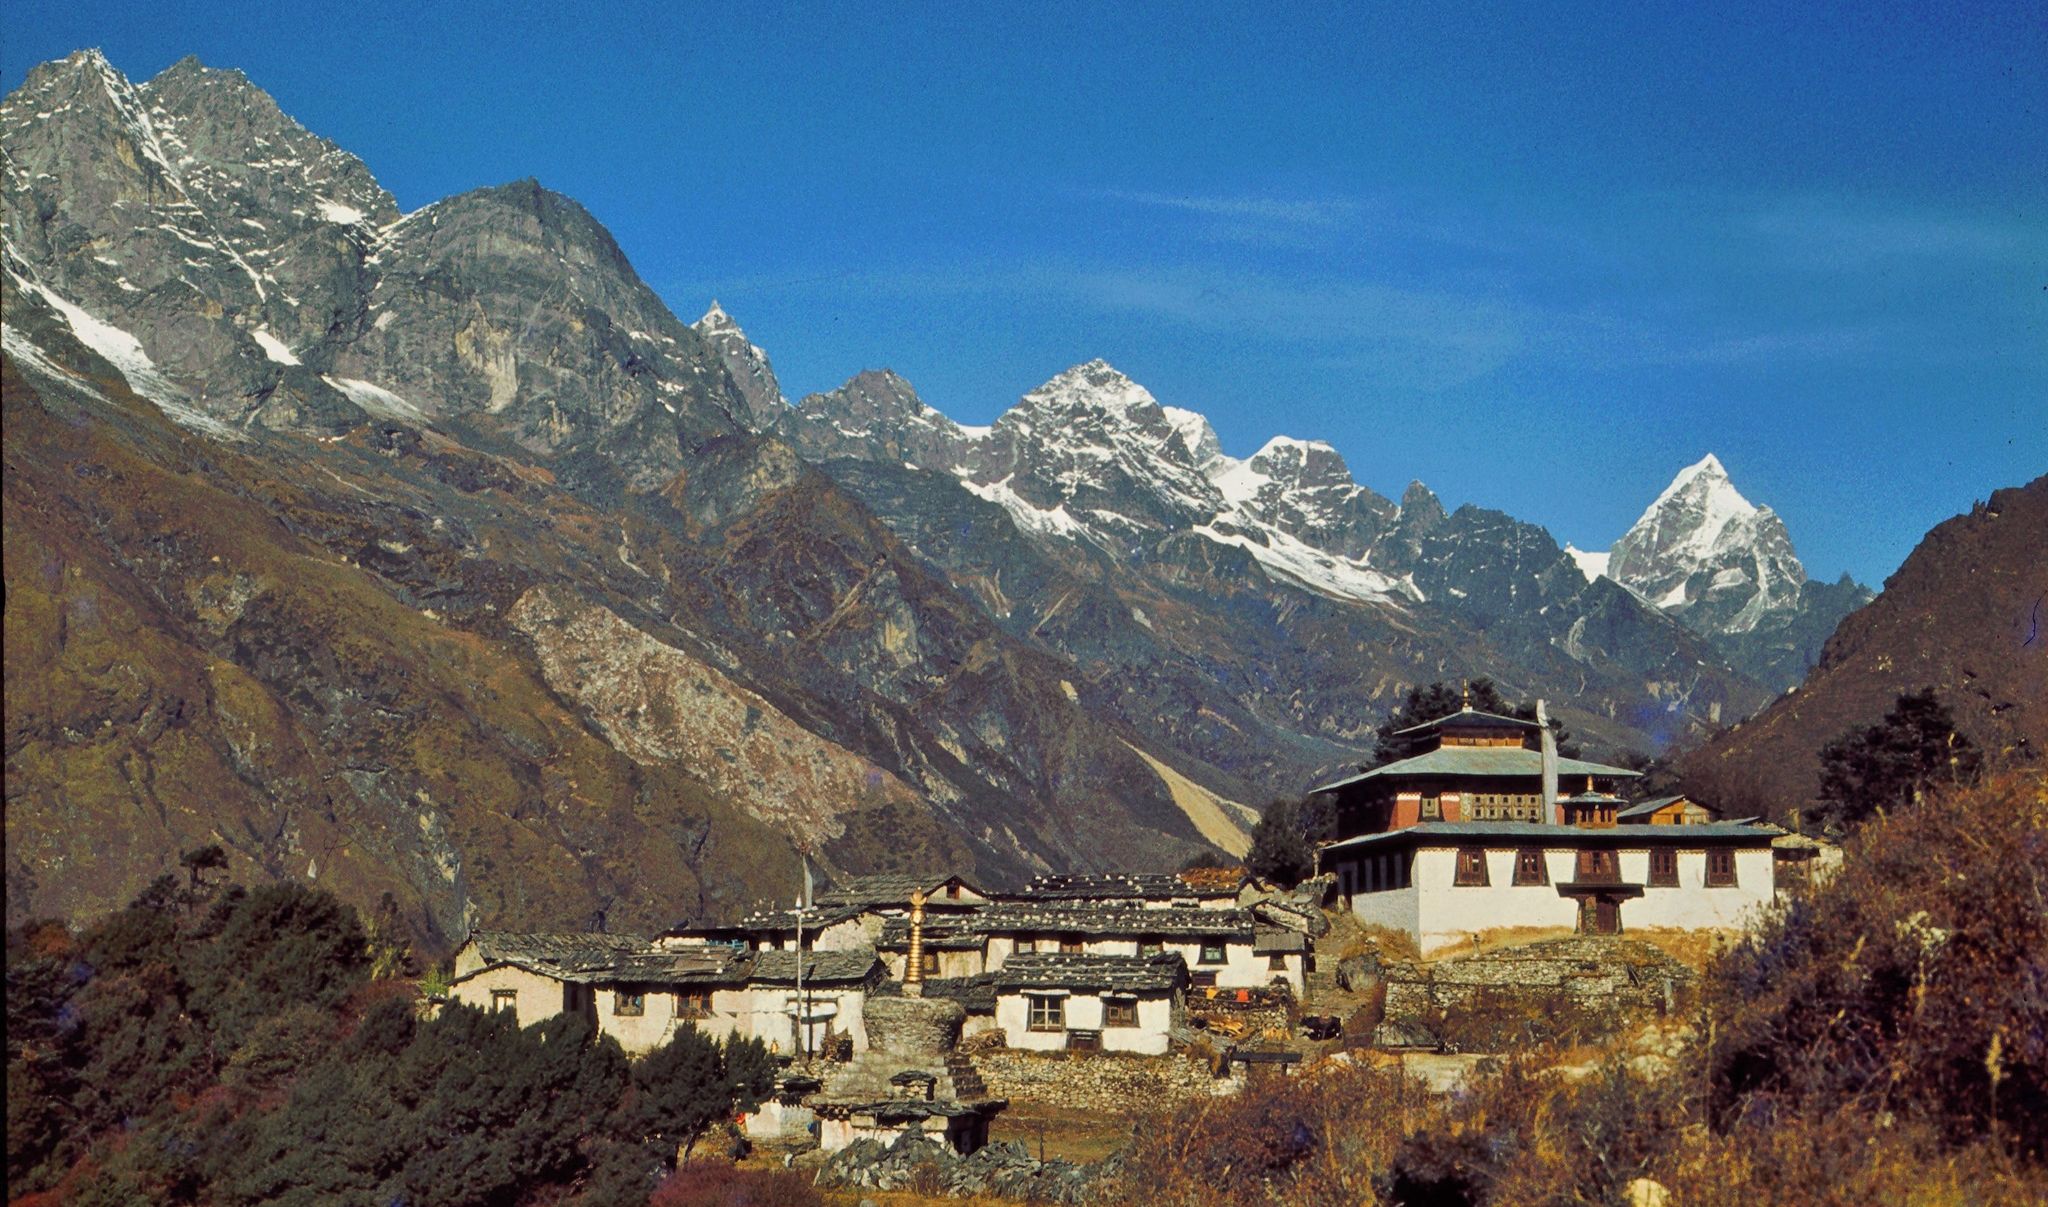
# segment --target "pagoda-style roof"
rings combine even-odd
[[[1378,767],[1349,778],[1311,789],[1311,794],[1331,792],[1378,780],[1427,775],[1493,778],[1541,778],[1542,752],[1521,747],[1446,746]],[[1639,771],[1560,756],[1557,761],[1559,776],[1588,775],[1613,778],[1639,778]]]
[[[1540,732],[1540,727],[1536,721],[1473,709],[1468,706],[1458,711],[1393,732],[1392,736],[1397,738],[1409,735],[1420,735],[1448,729],[1476,729],[1495,730],[1503,728],[1519,729],[1531,733]]]

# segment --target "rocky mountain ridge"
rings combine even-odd
[[[240,76],[185,63],[138,87],[84,51],[40,68],[0,105],[7,386],[8,912],[90,913],[127,899],[181,849],[221,841],[240,875],[319,879],[363,902],[391,891],[423,937],[444,944],[473,922],[514,927],[665,926],[684,914],[731,916],[793,876],[795,844],[836,872],[950,865],[1002,883],[1042,869],[1175,862],[1205,844],[1155,758],[1244,791],[1176,750],[1155,753],[1072,691],[1070,665],[1002,630],[786,443],[747,430],[748,380],[726,368],[727,342],[676,320],[582,207],[529,181],[474,191],[401,215],[360,165],[299,128]],[[126,641],[94,638],[117,610]]]

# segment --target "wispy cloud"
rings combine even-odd
[[[1307,228],[1334,228],[1355,218],[1363,208],[1359,202],[1344,198],[1289,199],[1253,196],[1210,196],[1135,190],[1108,189],[1097,194],[1107,199],[1148,207],[1166,209],[1209,218],[1279,224]]]
[[[2015,217],[1911,205],[1885,199],[1839,195],[1815,194],[1775,199],[1737,213],[1737,224],[1801,261],[1857,267],[1904,258],[1961,261],[2016,259],[2031,246],[2037,253],[2048,249],[2048,233]]]

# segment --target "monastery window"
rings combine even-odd
[[[1138,1026],[1136,998],[1109,997],[1104,999],[1104,1028],[1124,1028]]]
[[[1420,819],[1425,820],[1440,820],[1442,816],[1441,797],[1434,795],[1422,797],[1420,804]]]
[[[1064,1030],[1064,999],[1056,996],[1028,996],[1028,1029],[1035,1032],[1054,1032]]]
[[[706,1018],[712,1014],[711,995],[710,990],[682,990],[677,992],[677,1016],[687,1018]]]
[[[640,1016],[644,1014],[645,996],[642,992],[615,991],[614,1015],[619,1016]]]
[[[1677,867],[1677,850],[1667,847],[1657,847],[1650,851],[1648,883],[1652,886],[1665,887],[1676,887],[1679,883]]]
[[[1705,882],[1707,887],[1734,887],[1737,883],[1735,857],[1733,849],[1721,848],[1708,850]]]
[[[1544,852],[1540,849],[1526,848],[1517,852],[1513,883],[1519,886],[1544,885],[1548,883]]]
[[[1227,962],[1227,955],[1225,945],[1221,940],[1205,940],[1201,942],[1198,960],[1199,964],[1223,964]]]
[[[1458,851],[1454,885],[1481,887],[1489,885],[1485,854],[1481,849],[1466,848]]]
[[[516,1005],[517,991],[510,989],[496,989],[491,992],[491,1007],[493,1011],[512,1011],[516,1013]]]

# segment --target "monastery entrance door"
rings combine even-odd
[[[1619,903],[1611,899],[1597,898],[1592,902],[1591,918],[1592,924],[1592,933],[1607,935],[1620,934]]]

